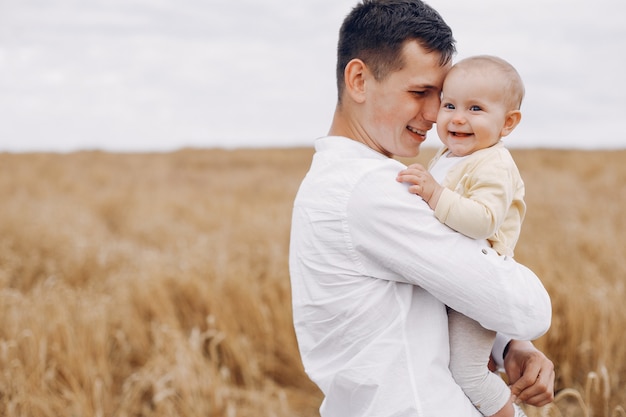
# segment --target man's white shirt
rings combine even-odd
[[[501,257],[484,242],[470,239],[441,224],[421,198],[408,192],[408,185],[396,182],[396,176],[404,165],[348,138],[326,137],[317,140],[313,162],[294,202],[289,262],[291,278],[294,325],[305,370],[326,396],[320,410],[322,417],[409,416],[480,416],[453,379],[448,369],[449,353],[446,305],[478,321],[485,327],[500,332],[497,355],[501,357],[502,341],[508,339],[531,340],[543,335],[550,325],[551,313],[550,299],[539,279],[528,269],[509,258]]]

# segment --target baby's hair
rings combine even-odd
[[[478,67],[485,71],[493,71],[495,75],[500,75],[499,79],[503,81],[503,86],[505,101],[510,110],[519,110],[523,101],[525,90],[523,82],[517,70],[509,63],[505,60],[496,56],[486,55],[479,55],[466,58],[456,63],[454,67],[460,69],[474,67]],[[495,76],[494,81],[499,80]]]

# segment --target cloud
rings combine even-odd
[[[315,137],[325,135],[331,120],[336,96],[334,74],[336,40],[339,26],[355,1],[313,0],[294,2],[279,0],[233,2],[222,0],[123,0],[63,1],[5,0],[0,15],[0,109],[4,122],[0,124],[1,150],[69,150],[87,148],[122,150],[165,150],[188,146],[309,146]],[[619,21],[626,7],[617,0],[599,0],[592,5],[580,1],[532,0],[525,2],[434,0],[430,2],[454,29],[460,57],[480,53],[498,54],[516,65],[528,87],[523,122],[511,137],[510,145],[562,147],[625,147],[626,139],[615,135],[625,110],[623,100],[626,90],[619,54],[626,43],[626,27]]]

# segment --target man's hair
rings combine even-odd
[[[479,55],[466,58],[456,63],[453,68],[456,69],[466,69],[477,68],[482,71],[492,71],[488,73],[493,75],[493,82],[501,81],[502,87],[502,92],[504,99],[504,103],[509,110],[520,110],[525,93],[525,90],[523,82],[517,70],[510,63],[503,59],[495,56],[487,55]]]
[[[339,101],[344,89],[344,71],[351,59],[359,58],[365,63],[378,81],[382,80],[390,73],[401,69],[404,65],[402,53],[404,43],[415,39],[426,51],[439,53],[441,66],[450,62],[456,50],[452,31],[439,14],[431,7],[419,0],[361,0],[344,20],[339,33],[336,73]]]

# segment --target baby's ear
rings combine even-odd
[[[507,113],[505,117],[505,122],[502,129],[501,134],[502,137],[506,136],[511,133],[520,122],[522,115],[520,110],[512,110]]]

